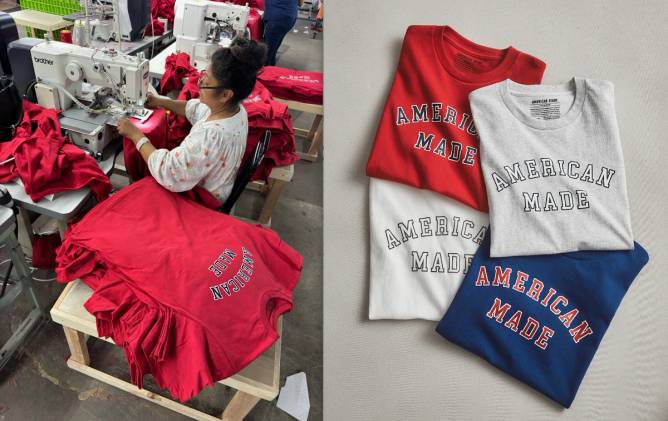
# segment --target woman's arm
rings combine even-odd
[[[121,118],[118,123],[118,129],[120,134],[129,139],[136,145],[145,135],[127,118]],[[139,151],[142,157],[147,164],[149,157],[156,149],[150,142],[146,142],[141,147]]]
[[[163,108],[176,114],[181,116],[185,116],[185,112],[186,106],[187,101],[183,100],[175,100],[165,97],[159,97],[153,96],[146,104],[152,107],[158,107]]]

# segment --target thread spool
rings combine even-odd
[[[70,30],[62,30],[60,33],[60,41],[63,42],[72,44],[72,31]]]

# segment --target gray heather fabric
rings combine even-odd
[[[608,81],[575,78],[560,85],[522,85],[508,80],[476,90],[469,97],[481,144],[481,162],[490,208],[491,252],[492,257],[523,255],[551,254],[580,250],[619,250],[633,247],[624,165],[614,105],[614,86]]]

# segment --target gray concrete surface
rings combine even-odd
[[[45,322],[19,354],[0,374],[0,420],[66,420],[70,421],[111,420],[183,420],[187,418],[71,370],[65,364],[69,352],[61,327],[52,322]],[[284,324],[281,384],[286,376],[303,370],[307,375],[311,405],[310,420],[322,420],[322,181],[322,159],[314,163],[296,162],[294,179],[284,190],[273,215],[273,228],[305,257],[301,281],[294,292],[295,309],[284,317]],[[322,42],[302,33],[289,33],[279,53],[279,65],[312,70],[322,70]],[[89,345],[93,366],[124,379],[129,380],[129,371],[122,351],[111,344],[97,340],[90,340]],[[231,389],[218,385],[205,391],[187,404],[214,415],[219,415],[232,395]],[[261,401],[246,419],[251,420],[289,420],[294,419],[276,407],[276,402]],[[4,340],[19,323],[27,305],[18,305],[12,312],[0,318],[0,340]],[[240,199],[237,213],[243,216],[258,212],[262,202],[259,193],[246,191]],[[50,282],[39,282],[37,287],[41,296],[52,305],[64,286]],[[295,114],[294,121],[297,126],[308,127],[309,116]],[[144,388],[164,395],[149,378]],[[111,182],[118,188],[127,182],[115,175]],[[41,278],[53,277],[52,273],[40,271],[34,275]],[[6,270],[6,264],[0,264],[0,275]],[[4,259],[0,249],[0,262]]]

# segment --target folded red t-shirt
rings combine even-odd
[[[368,176],[398,182],[444,194],[482,211],[488,211],[488,206],[479,159],[479,141],[469,104],[469,93],[478,88],[506,79],[525,84],[539,84],[545,69],[545,62],[511,47],[501,50],[478,45],[461,36],[448,26],[411,26],[407,30],[394,80],[384,108],[366,170]]]
[[[264,66],[258,74],[258,78],[267,89],[275,96],[280,98],[314,104],[322,104],[323,96],[323,73],[319,72],[302,71],[274,66]]]

